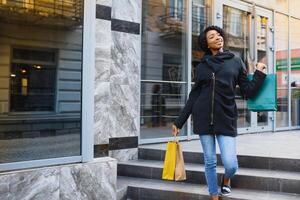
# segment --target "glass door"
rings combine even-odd
[[[172,0],[167,3],[162,0],[156,1],[143,1],[142,7],[143,9],[142,46],[141,88],[141,99],[140,128],[141,132],[140,139],[140,144],[158,142],[169,141],[172,137],[171,130],[171,126],[185,104],[187,97],[187,87],[188,82],[187,75],[187,14],[187,2],[183,0]],[[186,126],[183,126],[179,139],[186,139],[187,135]]]
[[[249,4],[240,1],[228,0],[220,1],[221,6],[217,6],[216,21],[219,26],[223,27],[227,35],[227,43],[226,48],[230,50],[238,56],[241,57],[245,64],[247,69],[250,74],[255,71],[255,65],[258,61],[268,65],[268,73],[273,73],[274,53],[273,42],[273,14],[271,11]],[[236,89],[236,99],[238,111],[238,123],[239,133],[244,133],[266,131],[273,130],[273,112],[252,112],[248,110],[246,101],[242,96],[238,86]]]

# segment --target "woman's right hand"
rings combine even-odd
[[[176,126],[176,125],[173,124],[172,127],[172,132],[173,136],[177,136],[179,134],[179,130]]]
[[[256,65],[256,69],[266,74],[267,72],[267,66],[263,63],[259,63],[259,61]]]

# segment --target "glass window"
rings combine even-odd
[[[275,18],[275,22],[276,32],[275,36],[276,50],[275,54],[276,58],[276,62],[277,84],[277,105],[278,109],[276,113],[276,127],[288,127],[288,81],[289,83],[288,76],[288,16],[276,13]]]
[[[300,124],[300,20],[293,18],[292,17],[290,23],[291,31],[291,75],[290,79],[291,87],[291,120],[292,126],[299,126]]]
[[[54,0],[50,1],[44,0],[31,0],[21,1],[8,0],[0,2],[0,28],[1,32],[0,39],[0,164],[6,163],[63,157],[76,156],[81,156],[81,77],[82,71],[83,1],[79,0],[70,0],[66,1]],[[33,4],[37,6],[29,6]]]
[[[228,6],[223,6],[223,27],[227,36],[227,43],[226,47],[238,56],[242,58],[249,72],[253,72],[253,68],[254,62],[253,57],[253,53],[250,52],[250,47],[249,40],[250,36],[249,32],[250,22],[250,13]],[[238,113],[238,119],[237,123],[238,128],[245,128],[251,126],[251,112],[247,108],[246,100],[243,97],[237,85],[236,92],[236,101]]]
[[[270,9],[274,9],[282,12],[288,12],[289,2],[287,2],[292,0],[253,0],[250,2],[253,2],[257,4],[258,5],[260,5],[266,7]],[[295,0],[293,1],[297,1],[299,0]]]
[[[184,8],[183,0],[171,0],[169,1],[170,3],[169,7],[170,13],[169,13],[170,15],[169,16],[175,19],[182,20],[183,20],[183,16]]]
[[[240,10],[234,9],[227,8],[230,9],[230,13],[229,11],[231,21],[228,32],[230,34],[233,36],[238,37],[242,37],[244,33],[243,34],[243,29],[241,29],[241,25],[243,22],[242,23],[243,18],[243,14]]]
[[[185,14],[186,16],[187,1],[178,0],[170,1],[161,0],[157,1],[144,0],[143,3],[142,58],[141,103],[141,139],[171,137],[171,132],[170,127],[173,122],[185,104],[187,93],[187,53],[187,43],[186,30],[187,24]],[[185,129],[182,129],[182,135],[186,134]]]
[[[300,6],[300,1],[298,0],[289,0],[289,4],[290,14],[296,17],[300,18],[300,14],[299,10]]]
[[[269,61],[268,46],[269,42],[267,41],[271,39],[271,37],[268,37],[268,29],[269,31],[268,23],[269,19],[267,17],[258,15],[256,18],[256,23],[257,33],[256,37],[257,57],[257,62],[260,62],[265,64],[271,68],[270,64],[267,62]],[[267,126],[268,124],[268,112],[257,112],[257,122],[258,126]]]
[[[204,0],[193,0],[192,3],[192,34],[196,36],[200,35],[200,34],[203,30],[205,25],[206,26],[207,24],[207,20],[206,15],[207,15],[206,11],[206,7],[204,3]]]
[[[55,105],[55,95],[56,75],[56,71],[55,52],[43,51],[35,51],[23,49],[18,49],[14,48],[12,57],[13,59],[11,63],[10,100],[10,112],[27,111],[54,111]],[[39,60],[43,61],[43,65],[39,63]]]

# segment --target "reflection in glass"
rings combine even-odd
[[[227,43],[226,47],[238,56],[242,58],[249,72],[253,72],[254,60],[253,53],[249,52],[249,35],[250,17],[248,13],[228,6],[224,6],[223,9],[223,27],[227,35]],[[251,122],[251,114],[247,107],[246,102],[243,98],[238,87],[237,86],[236,93],[236,101],[238,112],[238,128],[243,127],[249,127]]]
[[[170,10],[169,16],[175,19],[182,20],[183,20],[183,16],[184,12],[183,13],[184,8],[184,4],[183,0],[170,0],[169,10]]]
[[[291,120],[292,126],[299,126],[300,124],[300,20],[293,18],[292,17],[290,22],[292,27],[291,32],[291,75],[290,79],[291,87]]]
[[[267,43],[268,36],[267,38],[268,28],[268,18],[263,16],[257,16],[256,19],[257,34],[256,38],[257,48],[257,62],[260,62],[266,64],[268,67],[268,60],[267,47],[268,41]],[[264,126],[268,124],[268,112],[257,112],[257,122],[258,126]]]
[[[54,111],[55,99],[55,91],[56,67],[55,52],[45,52],[44,50],[36,51],[27,50],[14,48],[12,55],[11,75],[10,88],[10,112],[29,111]],[[41,59],[44,64],[38,64]]]
[[[0,163],[6,163],[72,156],[81,156],[81,74],[82,68],[83,0],[51,0],[37,0],[23,1],[7,0],[0,2],[0,28],[1,32],[0,39],[0,152]]]
[[[193,0],[192,3],[192,71],[191,78],[192,82],[194,82],[196,66],[197,66],[204,53],[203,51],[200,51],[199,45],[198,38],[201,32],[204,31],[205,27],[206,27],[211,24],[210,18],[210,14],[211,14],[209,9],[211,5],[211,1],[197,0]]]
[[[276,30],[275,38],[276,46],[276,63],[277,85],[277,102],[276,123],[276,127],[288,127],[288,81],[289,83],[288,76],[288,17],[284,15],[276,13],[275,27],[281,27]]]
[[[183,107],[185,103],[185,99],[186,93],[185,88],[186,88],[185,84],[177,83],[169,83],[153,82],[144,80],[142,83],[142,90],[141,99],[145,99],[141,105],[141,113],[142,111],[141,120],[141,130],[143,139],[154,138],[166,137],[170,137],[170,129],[171,125],[176,117]]]
[[[187,61],[186,63],[187,51],[186,22],[187,18],[186,15],[187,1],[179,0],[166,1],[162,0],[155,1],[145,0],[143,3],[143,12],[142,59],[141,104],[141,139],[167,137],[171,137],[171,124],[184,106],[186,100],[187,76]],[[181,130],[181,135],[186,134],[185,130]]]

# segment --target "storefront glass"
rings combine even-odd
[[[271,71],[272,66],[270,66],[269,61],[268,49],[270,44],[268,40],[273,40],[269,37],[268,36],[268,32],[271,27],[268,26],[268,22],[270,19],[264,16],[258,15],[256,17],[256,29],[257,33],[256,36],[256,48],[257,62],[266,64],[270,68],[267,70]],[[269,113],[267,112],[257,112],[257,125],[260,126],[264,126],[268,125],[268,117]]]
[[[250,2],[252,2],[258,5],[263,6],[269,9],[273,9],[279,11],[288,13],[286,12],[288,12],[289,2],[287,2],[292,0],[253,0]],[[297,1],[299,0],[295,0],[293,1]]]
[[[291,40],[291,51],[290,49],[291,57],[291,75],[290,79],[291,87],[291,122],[292,126],[299,126],[300,124],[300,21],[299,19],[291,18],[290,21],[290,27],[293,27],[290,29],[291,33],[290,32]]]
[[[185,14],[188,5],[175,0],[173,1],[143,1],[143,43],[142,78],[141,117],[141,138],[158,138],[170,136],[170,126],[186,102],[188,92],[187,85],[191,84],[189,88],[193,87],[197,64],[203,55],[198,46],[198,36],[205,27],[211,24],[211,1],[196,0],[190,1],[192,10],[191,29],[192,40],[191,61],[191,70],[187,62],[187,31],[188,18]],[[297,31],[298,19],[291,18],[291,72],[292,76],[288,77],[288,31],[289,17],[280,12],[288,12],[288,0],[275,0],[271,1],[255,1],[251,5],[244,2],[231,2],[228,6],[224,3],[221,16],[223,28],[227,34],[227,42],[226,47],[243,59],[249,74],[254,72],[256,62],[263,62],[269,66],[268,74],[273,72],[273,66],[276,67],[278,89],[277,94],[278,109],[276,113],[276,128],[282,128],[289,127],[289,103],[291,103],[290,119],[293,126],[300,126],[300,113],[297,104],[297,94],[300,82],[297,78],[297,42],[300,35]],[[247,110],[247,104],[237,86],[236,98],[238,113],[238,128],[245,132],[254,132],[260,130],[271,130],[273,126],[273,112],[260,112],[254,113]],[[296,1],[290,0],[290,13],[296,16],[292,11]],[[291,101],[288,100],[289,83],[291,83]],[[273,11],[268,9],[275,9],[275,20],[273,25]],[[273,53],[277,64],[273,64]],[[181,21],[180,25],[173,20]],[[191,78],[187,78],[189,70]],[[183,11],[177,11],[181,6]],[[186,133],[186,127],[182,132]],[[176,79],[174,75],[176,70]]]
[[[300,1],[298,0],[289,0],[289,4],[290,14],[296,17],[300,18],[300,14],[299,10],[300,6]]]
[[[37,0],[23,1],[6,0],[0,2],[0,123],[0,163],[6,163],[63,157],[77,156],[81,155],[81,96],[82,56],[83,16],[83,0],[41,1]]]
[[[288,127],[288,81],[289,83],[288,76],[288,17],[282,14],[276,13],[275,18],[275,22],[276,32],[275,37],[276,49],[275,53],[276,63],[277,85],[277,102],[276,123],[276,127]]]
[[[254,60],[254,56],[253,52],[250,52],[250,45],[249,41],[250,35],[249,29],[250,23],[250,13],[234,8],[227,6],[223,6],[223,13],[224,16],[223,21],[223,27],[226,33],[227,38],[227,42],[226,47],[236,54],[239,57],[241,57],[247,68],[249,73],[253,72]],[[239,87],[237,87],[236,92],[236,101],[238,112],[238,128],[245,127],[249,127],[251,123],[251,114],[247,107],[246,101],[243,97],[240,91]]]
[[[194,70],[197,63],[201,56],[198,47],[198,36],[205,26],[209,23],[208,19],[210,18],[208,11],[211,7],[210,1],[198,0],[193,0],[192,2],[181,0],[175,0],[165,1],[161,0],[151,1],[143,1],[143,13],[142,48],[142,52],[141,109],[141,139],[171,137],[170,126],[182,109],[187,99],[188,89],[188,84],[192,84],[188,76],[194,76]],[[191,23],[192,33],[192,51],[187,49],[189,40],[188,34],[188,28],[189,16],[188,12],[193,12],[191,13],[192,19]],[[192,74],[188,74],[190,65],[188,59],[189,51],[192,55]],[[181,135],[187,135],[186,126],[181,131]],[[188,11],[189,5],[191,3],[191,10]]]
[[[141,139],[171,137],[171,124],[174,120],[184,105],[187,97],[187,20],[187,1],[179,0],[166,1],[160,0],[152,1],[148,0],[143,2],[142,57],[141,92]],[[187,134],[184,128],[181,135]]]

